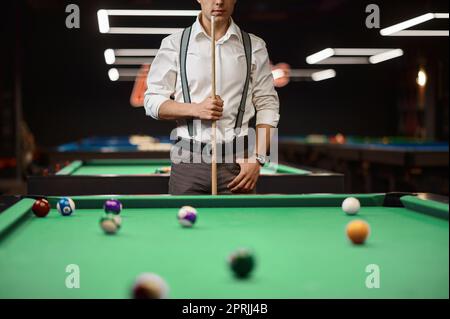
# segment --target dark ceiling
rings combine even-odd
[[[347,125],[343,124],[341,130],[361,134],[373,134],[394,133],[396,125],[395,114],[389,114],[399,99],[398,82],[405,74],[419,65],[440,62],[445,70],[445,80],[448,85],[448,38],[381,37],[378,30],[365,28],[365,7],[374,1],[344,0],[238,0],[234,18],[242,28],[261,37],[266,41],[271,60],[275,63],[287,62],[294,68],[306,68],[305,56],[327,47],[402,48],[405,52],[404,57],[374,66],[336,66],[339,77],[319,84],[293,84],[279,90],[285,114],[291,118],[298,114],[297,105],[302,105],[311,118],[303,123],[306,132],[317,131],[335,132],[339,127],[320,118],[323,111],[313,115],[320,105],[325,111],[332,105],[337,106],[333,110],[329,109],[331,117],[339,115],[335,109],[351,108],[345,114],[362,117],[367,110],[355,114],[351,106],[355,108],[367,99],[368,107],[374,109],[386,105],[383,117],[388,118],[385,126],[377,127],[368,119],[363,119],[361,124],[350,117]],[[29,121],[41,111],[52,117],[64,116],[69,106],[78,108],[77,114],[73,114],[77,121],[86,121],[85,132],[76,132],[56,137],[50,132],[40,132],[38,138],[46,145],[91,134],[111,134],[106,124],[98,125],[97,132],[86,118],[104,116],[104,109],[93,105],[106,105],[117,110],[117,118],[124,122],[124,133],[137,123],[147,123],[142,114],[130,113],[129,100],[132,83],[111,83],[107,76],[108,66],[104,63],[103,53],[106,48],[158,48],[163,36],[115,35],[99,33],[96,15],[97,9],[199,9],[199,4],[194,0],[70,1],[50,0],[29,0],[25,1],[14,1],[17,12],[9,2],[10,9],[3,10],[3,22],[11,41],[17,44],[14,56],[19,59],[23,78],[24,108],[26,117]],[[381,27],[385,27],[427,12],[448,12],[448,1],[439,0],[385,1],[375,1],[381,9]],[[121,17],[112,19],[111,23],[122,26],[169,26],[184,27],[192,22],[192,18],[145,19]],[[65,6],[70,3],[78,4],[81,11],[81,28],[77,30],[65,28]],[[421,28],[448,29],[448,20],[425,23]],[[167,130],[167,124],[153,122],[149,133],[158,134]],[[297,125],[287,123],[283,128],[287,133],[296,133]],[[108,121],[115,121],[114,115],[107,115]]]

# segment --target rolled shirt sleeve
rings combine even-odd
[[[274,81],[269,61],[269,57],[265,42],[262,39],[255,37],[257,39],[254,42],[255,47],[253,51],[253,55],[255,61],[253,73],[253,94],[252,99],[256,112],[256,125],[263,124],[270,125],[277,128],[280,116],[279,113],[279,98],[274,86]]]
[[[159,119],[159,107],[165,102],[175,93],[177,76],[177,58],[178,50],[175,45],[174,36],[172,35],[162,40],[161,46],[151,66],[147,79],[147,89],[144,98],[144,105],[146,114],[157,120]]]

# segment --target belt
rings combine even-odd
[[[234,155],[240,151],[248,152],[249,148],[252,149],[249,144],[248,136],[244,136],[235,138],[231,141],[223,143],[216,143],[217,152],[221,151],[221,155],[225,156],[226,153],[232,151]],[[192,139],[178,138],[175,146],[181,147],[184,151],[185,150],[189,149],[191,153],[204,152],[205,148],[210,151],[211,143],[205,143],[196,141]],[[239,149],[236,148],[239,147]]]

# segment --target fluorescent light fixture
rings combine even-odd
[[[328,79],[333,78],[337,75],[336,74],[335,70],[331,69],[329,69],[325,70],[316,72],[311,75],[313,81],[320,81]]]
[[[447,30],[435,30],[440,32],[435,32],[432,30],[407,30],[409,32],[405,32],[407,28],[408,29],[412,27],[434,19],[449,19],[449,13],[427,13],[414,18],[413,18],[380,30],[380,34],[384,36],[448,36],[448,29],[446,33],[444,32]]]
[[[135,78],[138,74],[139,73],[139,69],[135,68],[119,68],[121,69],[117,69],[120,75],[120,77],[131,77]]]
[[[117,65],[136,65],[149,64],[153,63],[154,58],[134,57],[136,58],[130,57],[126,57],[128,58],[122,57],[120,58],[116,58],[114,64]]]
[[[323,75],[331,75],[334,71],[334,76],[332,77],[336,76],[336,74],[335,70],[331,69],[323,70],[325,69],[292,69],[290,72],[290,78],[294,81],[304,81],[313,80],[312,76],[315,74],[314,76],[316,79],[321,77]],[[324,71],[328,71],[324,73],[320,73]]]
[[[334,51],[334,55],[339,56],[369,56],[380,53],[390,49],[385,49],[359,48],[335,48]]]
[[[108,14],[108,15],[113,16],[179,16],[197,16],[200,12],[200,10],[106,10]]]
[[[111,65],[136,65],[149,64],[153,63],[154,57],[158,54],[158,49],[108,49],[104,51],[104,56],[106,64]]]
[[[369,64],[369,59],[366,57],[331,57],[327,59],[319,62],[316,64]]]
[[[434,15],[432,13],[428,13],[423,15],[422,15],[412,19],[407,20],[403,22],[399,23],[387,28],[380,30],[380,34],[385,36],[388,35],[404,30],[411,27],[425,22],[433,19]]]
[[[449,13],[434,13],[434,18],[439,19],[449,19]]]
[[[328,48],[307,57],[306,59],[307,63],[312,64],[364,64],[375,63],[370,60],[372,57],[376,57],[372,60],[376,63],[382,62],[379,57],[384,57],[385,55],[389,56],[389,52],[393,53],[394,50],[397,54],[401,51],[401,56],[403,53],[403,51],[399,49],[375,48]]]
[[[182,28],[147,28],[141,27],[143,28],[137,27],[112,27],[114,28],[110,28],[108,33],[113,34],[139,34],[160,35],[167,35],[175,33],[184,29]]]
[[[104,51],[104,55],[106,64],[110,65],[114,64],[115,60],[115,54],[113,49],[107,49]]]
[[[312,74],[316,72],[321,71],[320,69],[292,69],[290,73],[291,77],[294,78],[310,78]]]
[[[113,82],[118,80],[120,76],[119,71],[115,68],[113,68],[108,71],[108,75],[110,80],[113,81]]]
[[[403,50],[399,49],[395,49],[393,50],[387,51],[370,57],[369,59],[370,63],[375,64],[391,59],[402,56],[403,54]]]
[[[424,87],[426,86],[427,80],[427,76],[426,72],[422,69],[420,71],[419,69],[418,75],[416,81],[419,86]]]
[[[99,27],[100,33],[127,34],[161,34],[165,35],[174,33],[183,29],[179,28],[143,28],[121,27],[115,27],[111,28],[109,25],[109,16],[163,16],[178,17],[182,16],[187,17],[196,17],[201,12],[198,10],[112,10],[100,9],[97,13]]]
[[[100,33],[108,33],[109,29],[110,29],[109,24],[109,20],[107,10],[101,9],[103,10],[98,10],[97,14],[99,29]]]
[[[449,31],[447,30],[405,30],[389,35],[392,36],[449,36]]]
[[[158,51],[158,49],[116,49],[114,50],[115,56],[146,56],[153,57],[157,55]]]
[[[323,50],[311,55],[306,58],[306,62],[309,64],[314,64],[326,59],[334,55],[334,50],[330,48],[327,48]]]

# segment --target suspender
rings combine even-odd
[[[184,101],[186,103],[191,103],[190,91],[187,79],[186,68],[187,53],[192,26],[187,28],[183,31],[181,43],[180,56],[180,69],[182,89]],[[193,120],[187,120],[188,131],[190,136],[192,137],[194,136],[193,127]]]
[[[243,117],[244,116],[247,97],[250,80],[251,74],[251,69],[252,51],[251,40],[249,34],[241,30],[243,40],[245,53],[246,57],[247,67],[247,74],[243,92],[236,121],[235,128],[236,132],[240,131],[242,125]]]
[[[238,133],[242,125],[243,117],[244,115],[249,86],[251,75],[251,68],[252,52],[251,39],[248,33],[241,30],[243,41],[246,58],[247,70],[246,80],[244,86],[240,104],[236,120],[235,128]],[[193,26],[186,28],[183,32],[181,41],[180,54],[180,68],[181,82],[184,101],[186,103],[191,103],[190,92],[187,77],[186,66],[187,54],[192,27]],[[188,131],[190,136],[193,137],[194,136],[193,127],[193,120],[187,120]]]

